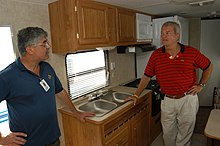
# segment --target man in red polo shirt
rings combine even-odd
[[[161,102],[161,121],[163,129],[163,137],[165,146],[190,146],[191,139],[193,132],[196,120],[196,115],[198,110],[199,104],[197,93],[198,93],[202,90],[209,79],[213,68],[211,61],[196,49],[179,43],[180,33],[180,28],[178,23],[170,21],[163,24],[161,31],[161,39],[163,46],[153,52],[146,67],[145,71],[138,88],[133,96],[127,98],[134,100],[135,103],[139,96],[148,84],[150,80],[155,75],[157,80],[161,88],[161,92],[165,94],[164,98]],[[197,83],[196,71],[199,67],[203,71],[201,79]]]

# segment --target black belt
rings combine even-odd
[[[169,98],[175,99],[179,99],[187,95],[187,93],[183,93],[185,94],[177,95],[166,95],[168,94],[164,95]]]

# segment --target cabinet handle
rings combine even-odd
[[[132,129],[134,130],[134,136],[136,139],[136,133],[137,129],[136,128]]]
[[[108,28],[108,37],[111,38],[111,30],[112,29]]]

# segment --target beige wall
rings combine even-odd
[[[201,26],[201,19],[199,18],[192,18],[190,19],[189,34],[189,45],[199,50],[200,50],[200,42]],[[199,70],[196,70],[197,78],[198,81],[199,79]],[[200,96],[199,94],[198,96]]]
[[[200,18],[192,18],[190,19],[189,34],[189,45],[194,47],[198,49],[199,51],[200,49],[200,42],[201,26],[201,22]]]
[[[115,64],[115,70],[110,70],[110,84],[112,87],[130,81],[135,78],[135,68],[134,55],[133,53],[123,54],[117,54],[117,49],[116,49],[109,51],[109,66],[111,62],[114,62]]]
[[[49,35],[49,40],[50,38],[50,32],[49,19],[48,6],[46,5],[35,4],[31,3],[27,3],[10,0],[0,0],[0,25],[10,25],[12,28],[13,36],[13,40],[14,46],[17,51],[16,40],[16,35],[18,30],[25,27],[32,26],[36,26],[44,28],[48,33]],[[115,70],[110,72],[110,78],[111,76],[110,82],[111,86],[115,86],[117,85],[135,78],[135,75],[134,54],[117,54],[116,49],[109,51],[109,58],[110,62],[115,62]],[[65,56],[58,55],[54,54],[51,53],[50,59],[48,61],[54,68],[63,85],[66,90],[67,88],[66,76],[65,61]],[[61,132],[62,132],[61,141],[61,145],[64,146],[63,134],[62,127],[62,122],[60,114],[58,112],[58,116]],[[57,100],[57,108],[61,108],[65,105],[58,99]]]

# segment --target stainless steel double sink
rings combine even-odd
[[[77,108],[80,110],[86,112],[91,112],[95,113],[97,117],[99,117],[103,116],[113,110],[125,103],[125,101],[124,101],[127,97],[132,95],[133,94],[122,92],[107,91],[109,92],[105,94],[92,101],[87,101],[89,102],[84,103]]]

